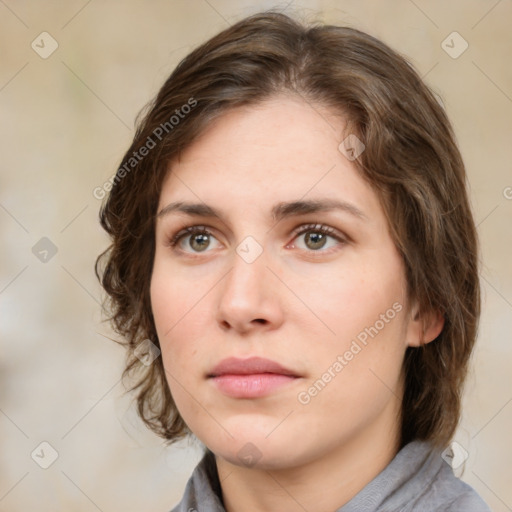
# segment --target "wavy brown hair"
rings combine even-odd
[[[131,376],[141,418],[150,429],[171,443],[190,433],[171,398],[161,357],[146,367],[136,356],[135,349],[148,339],[159,347],[151,306],[149,291],[155,248],[155,220],[161,187],[169,162],[195,141],[209,123],[231,109],[259,103],[283,93],[298,95],[313,106],[323,106],[340,115],[367,148],[354,162],[362,177],[373,187],[385,211],[392,236],[405,264],[409,300],[416,300],[422,317],[439,310],[445,318],[444,329],[434,341],[406,350],[403,366],[405,381],[401,420],[401,447],[413,439],[429,440],[442,447],[452,438],[460,417],[462,388],[476,336],[480,309],[477,236],[467,192],[465,168],[448,118],[435,97],[406,59],[377,39],[353,28],[303,22],[269,10],[243,19],[198,47],[181,61],[139,119],[133,142],[122,160],[109,195],[100,212],[101,224],[111,238],[111,245],[96,261],[96,272],[108,296],[104,304],[114,328],[122,336],[127,349],[127,363],[123,376]]]

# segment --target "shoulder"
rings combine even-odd
[[[488,506],[476,492],[472,488],[468,486],[468,489],[446,508],[444,510],[447,512],[491,512],[491,510]]]
[[[450,465],[442,459],[441,454],[436,451],[431,451],[425,465],[431,468],[430,474],[423,479],[424,486],[423,491],[417,495],[417,499],[413,500],[411,508],[404,508],[408,511],[429,512],[433,510],[437,512],[491,512],[489,507],[472,487],[457,477],[455,475]]]
[[[472,487],[455,476],[450,468],[449,474],[442,485],[437,485],[443,493],[445,497],[445,504],[437,510],[441,512],[491,512],[489,507]]]

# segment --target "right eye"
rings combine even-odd
[[[171,237],[169,244],[172,248],[185,253],[189,252],[186,247],[192,249],[192,253],[201,253],[207,251],[211,244],[211,239],[216,240],[212,233],[204,226],[188,226]]]

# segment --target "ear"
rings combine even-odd
[[[442,331],[445,321],[444,317],[440,311],[436,310],[420,315],[418,306],[416,304],[411,309],[409,322],[407,328],[407,334],[406,338],[408,346],[417,347],[430,342],[436,339]]]

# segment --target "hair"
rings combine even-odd
[[[437,99],[405,58],[377,39],[354,28],[302,22],[272,10],[248,16],[210,39],[187,55],[170,75],[154,99],[139,116],[135,136],[118,169],[109,195],[100,212],[100,223],[110,236],[111,244],[96,260],[96,274],[107,294],[103,305],[116,332],[121,335],[128,352],[123,376],[135,379],[130,391],[136,391],[138,414],[149,428],[171,443],[191,433],[180,415],[170,394],[161,357],[147,367],[136,357],[136,349],[149,340],[159,347],[151,306],[149,290],[155,251],[155,221],[161,188],[170,162],[193,143],[213,120],[236,107],[255,105],[283,94],[294,95],[339,115],[350,124],[350,131],[364,143],[365,151],[353,162],[361,176],[372,186],[384,209],[391,236],[404,262],[408,300],[416,302],[423,320],[436,310],[444,316],[444,329],[434,341],[407,348],[402,366],[405,386],[401,410],[401,447],[413,440],[430,440],[434,445],[445,446],[453,436],[460,418],[462,389],[476,336],[480,311],[480,291],[478,275],[478,239],[466,187],[466,173],[450,122]]]

